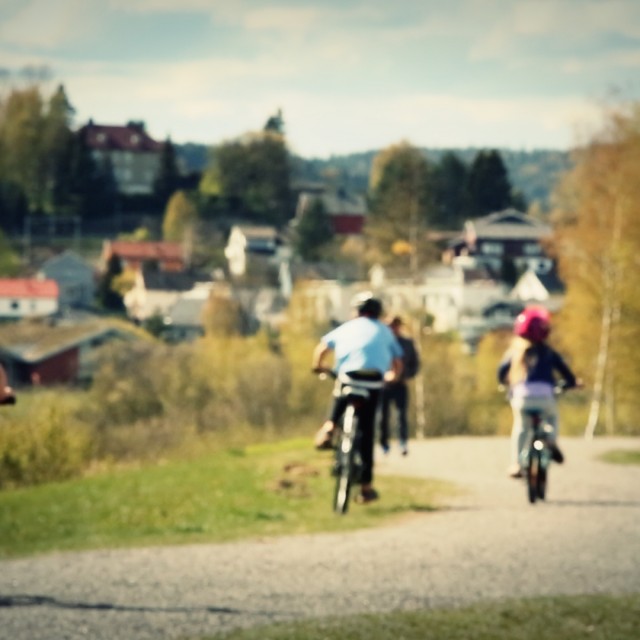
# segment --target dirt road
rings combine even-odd
[[[552,469],[547,503],[528,505],[523,484],[505,477],[508,444],[506,438],[455,438],[411,443],[410,455],[404,459],[395,451],[377,462],[379,473],[438,477],[456,482],[464,490],[441,511],[420,513],[387,527],[354,533],[303,536],[228,544],[62,554],[0,562],[0,639],[48,640],[90,638],[94,640],[153,640],[211,635],[235,627],[312,616],[434,607],[529,595],[640,592],[640,467],[611,465],[596,461],[597,453],[614,448],[640,448],[640,439],[597,439],[590,443],[580,439],[563,439],[567,463]]]

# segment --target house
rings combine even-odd
[[[190,342],[204,335],[203,314],[208,301],[208,296],[191,296],[187,293],[178,298],[168,310],[164,318],[164,323],[165,327],[162,335],[169,342]]]
[[[102,259],[103,268],[115,253],[121,261],[123,268],[139,271],[144,265],[152,263],[161,271],[174,272],[181,272],[185,270],[189,261],[184,247],[181,243],[161,241],[143,241],[107,240],[103,242]]]
[[[51,316],[59,310],[59,287],[55,280],[35,278],[29,279],[5,278],[0,280],[0,319],[16,319]]]
[[[228,262],[229,273],[233,276],[242,276],[247,274],[252,258],[260,264],[260,271],[271,267],[277,270],[281,261],[290,257],[290,250],[284,246],[275,227],[264,225],[234,225],[231,229],[224,252]]]
[[[311,206],[315,200],[319,200],[332,221],[333,230],[336,235],[344,236],[353,235],[361,235],[368,212],[366,201],[363,195],[348,194],[342,189],[334,193],[310,191],[299,193],[295,216],[299,220]]]
[[[84,308],[92,306],[94,302],[96,287],[96,271],[80,257],[72,251],[68,250],[45,261],[38,272],[38,278],[53,280],[57,283],[59,291],[59,304],[61,308],[69,307]]]
[[[149,195],[153,193],[154,182],[159,172],[162,151],[164,144],[156,141],[146,132],[143,123],[130,122],[126,125],[99,125],[90,120],[80,131],[97,163],[103,165],[107,163],[111,164],[119,193],[126,195]]]
[[[137,322],[143,322],[154,316],[160,316],[165,317],[180,298],[198,286],[207,286],[211,285],[211,279],[208,275],[185,272],[162,271],[147,265],[136,272],[134,286],[124,295],[124,303],[129,317]]]
[[[538,273],[549,272],[553,267],[553,260],[545,254],[542,242],[551,235],[551,228],[542,222],[514,209],[508,209],[480,218],[467,221],[462,234],[450,242],[444,260],[449,260],[456,256],[471,256],[497,274],[502,273],[509,260],[519,273],[530,269]]]
[[[132,339],[132,334],[121,328],[102,321],[93,321],[85,323],[57,325],[42,321],[24,321],[0,325],[0,359],[6,370],[11,384],[18,386],[37,384],[47,385],[73,383],[90,379],[97,364],[97,349],[105,343],[118,339]]]

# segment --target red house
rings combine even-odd
[[[347,194],[342,190],[332,193],[302,192],[299,197],[296,212],[296,217],[301,218],[316,199],[321,201],[327,214],[331,217],[334,233],[338,235],[361,235],[368,212],[364,196]]]

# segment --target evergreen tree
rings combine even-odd
[[[321,199],[315,198],[304,212],[302,216],[297,222],[295,229],[295,248],[298,254],[305,260],[313,261],[318,260],[321,256],[323,248],[333,239],[334,235],[333,227],[331,219]]]
[[[180,175],[177,162],[175,148],[169,137],[163,145],[160,158],[160,164],[158,174],[154,182],[154,196],[157,200],[158,206],[162,208],[166,207],[170,197],[177,191],[180,185]]]
[[[115,290],[114,285],[114,280],[122,274],[123,270],[121,261],[118,255],[114,254],[110,257],[107,263],[106,269],[99,282],[97,292],[97,296],[98,302],[102,308],[109,311],[122,313],[125,309],[122,295]]]
[[[495,149],[491,151],[481,151],[475,158],[469,170],[466,191],[469,217],[478,217],[508,208],[512,203],[512,189],[505,166],[500,155]]]
[[[466,199],[466,186],[468,174],[467,166],[453,152],[447,152],[441,159],[439,164],[435,166],[433,179],[435,204],[433,224],[441,229],[460,229],[464,223],[468,206]]]

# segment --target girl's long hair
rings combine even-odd
[[[530,340],[516,335],[513,340],[510,349],[510,365],[508,375],[509,386],[513,386],[519,383],[526,381],[528,370],[526,360],[526,354],[533,344]]]

